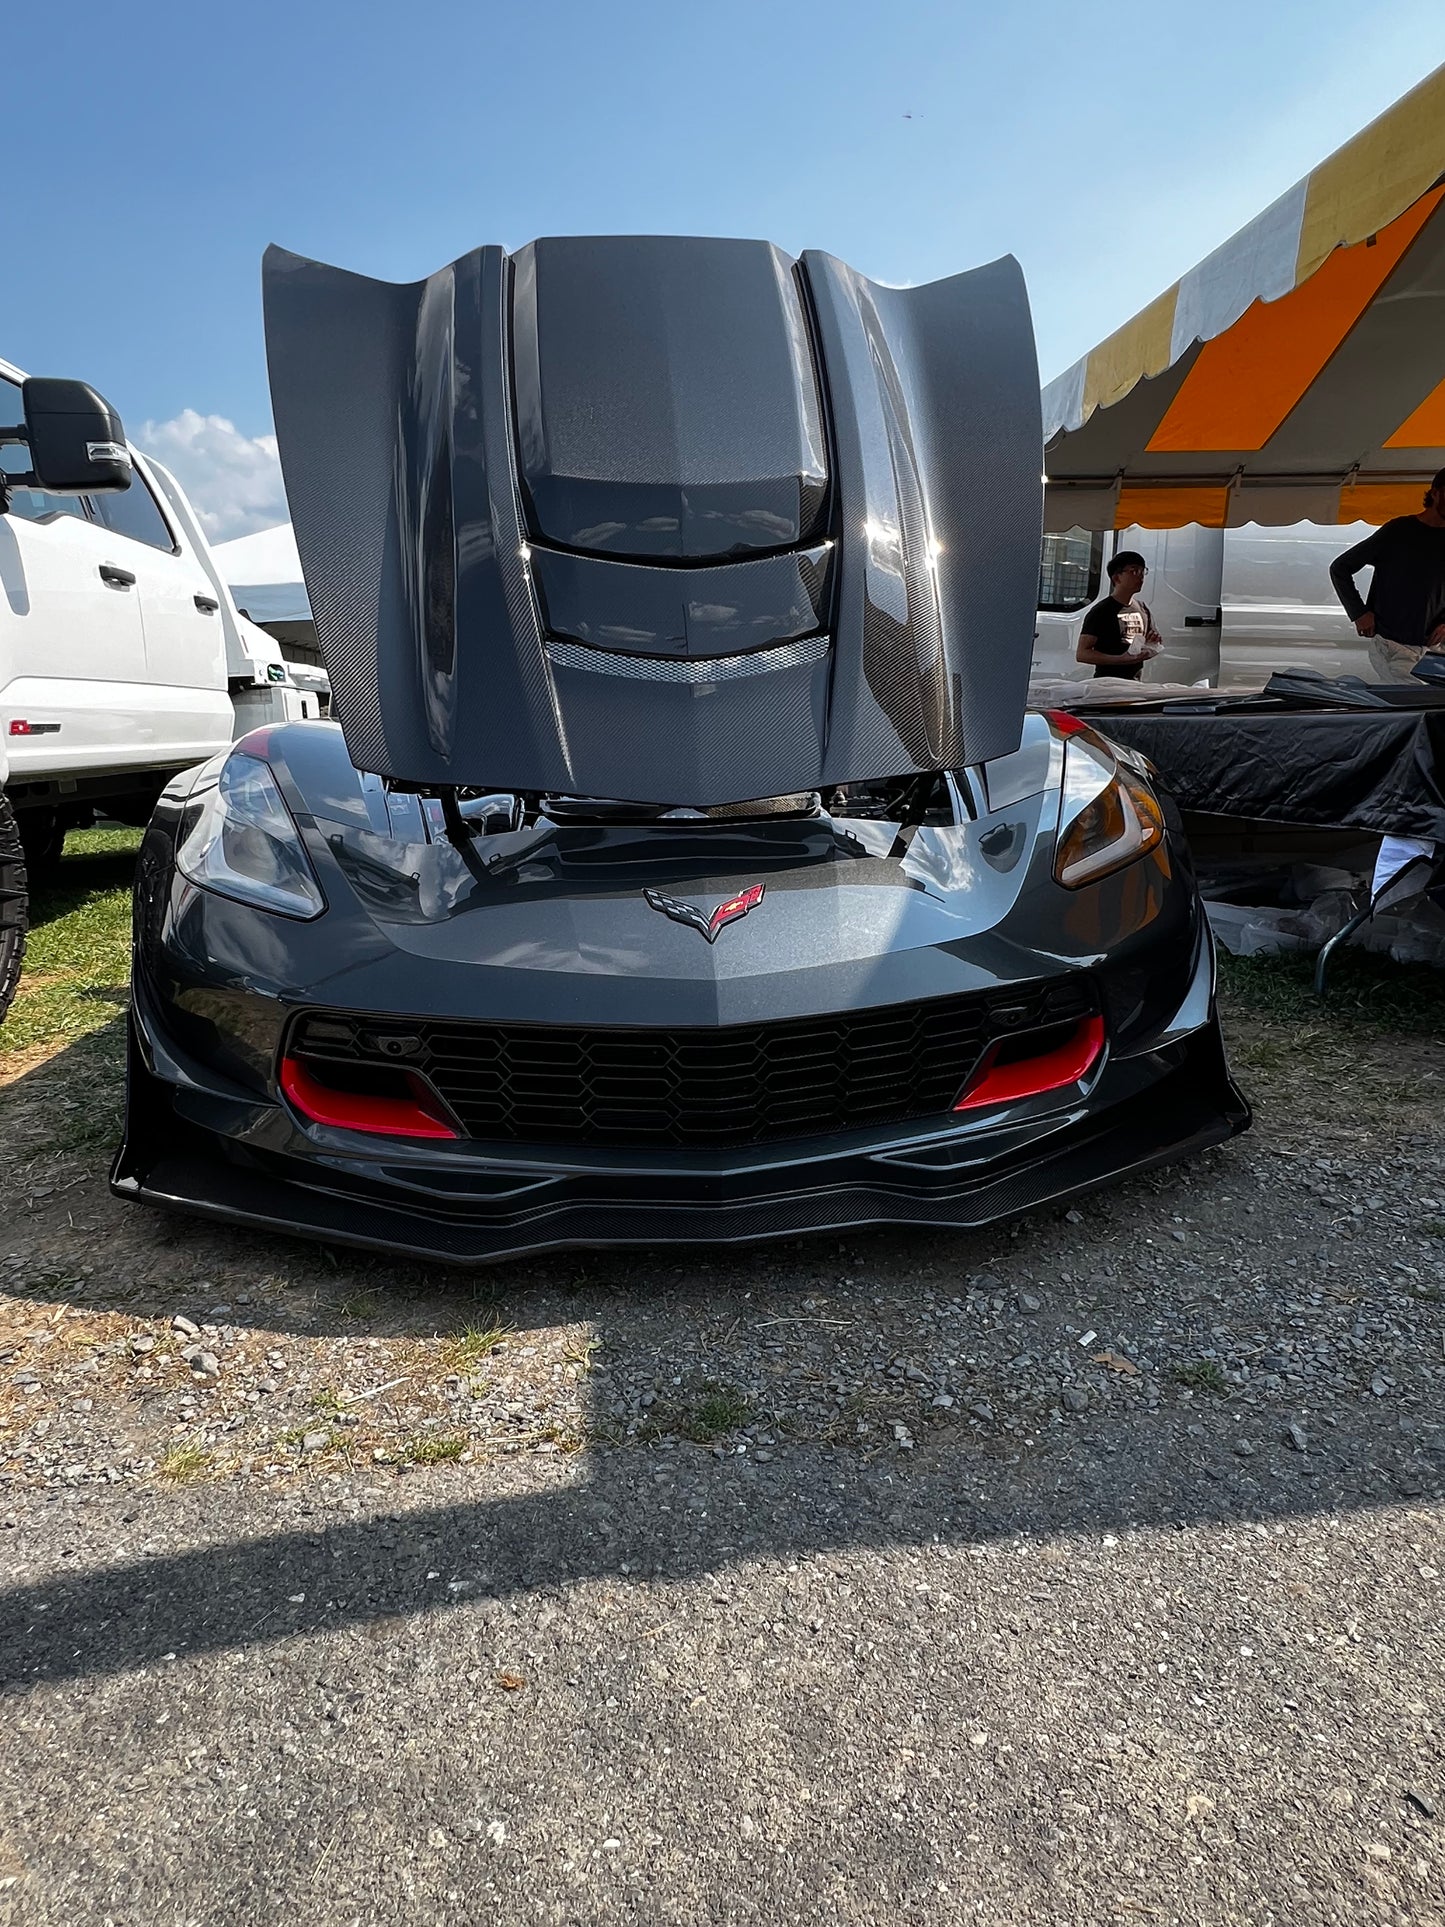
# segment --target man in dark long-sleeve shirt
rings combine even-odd
[[[1370,639],[1370,660],[1384,681],[1407,681],[1414,664],[1426,650],[1445,650],[1445,473],[1444,469],[1434,476],[1420,513],[1393,519],[1337,558],[1329,570],[1336,593],[1360,636]],[[1373,570],[1369,597],[1362,601],[1353,580],[1358,571],[1368,566]]]

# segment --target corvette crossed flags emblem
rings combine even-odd
[[[685,924],[699,932],[710,944],[714,943],[723,928],[746,915],[764,898],[765,885],[753,884],[720,904],[710,913],[698,906],[671,898],[650,888],[643,890],[644,898],[650,907],[674,921]]]

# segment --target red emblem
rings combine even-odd
[[[645,888],[643,895],[650,907],[672,920],[683,923],[696,930],[711,944],[728,924],[745,916],[764,898],[765,885],[755,883],[723,902],[710,914],[698,906],[671,898],[655,890]]]

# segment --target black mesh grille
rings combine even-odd
[[[288,1047],[325,1081],[330,1066],[352,1084],[358,1066],[418,1072],[430,1082],[472,1140],[646,1148],[708,1149],[829,1133],[946,1113],[985,1046],[996,1039],[1082,1017],[1098,1008],[1088,980],[1074,979],[1013,992],[948,998],[774,1023],[703,1028],[653,1029],[415,1021],[315,1012],[297,1018]]]

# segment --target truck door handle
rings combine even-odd
[[[195,606],[200,613],[207,614],[217,613],[219,607],[218,600],[197,593],[193,598]]]
[[[103,563],[98,566],[101,579],[112,586],[127,588],[135,586],[136,578],[134,573],[107,563]]]

